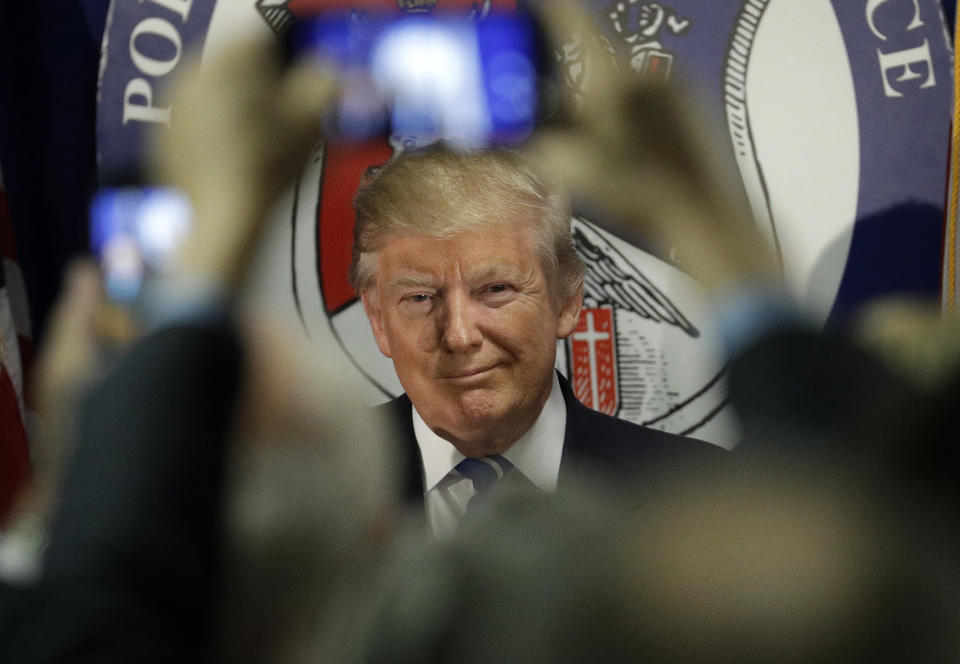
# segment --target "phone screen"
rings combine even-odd
[[[293,33],[293,52],[307,52],[337,65],[344,79],[342,98],[328,124],[334,137],[357,141],[385,133],[444,140],[463,147],[519,143],[530,135],[537,119],[540,73],[538,37],[534,22],[528,14],[491,14],[480,20],[440,15],[390,17],[330,11],[304,21]]]
[[[107,294],[111,299],[128,303],[138,295],[146,278],[164,271],[170,257],[182,243],[190,229],[192,213],[187,197],[179,190],[161,187],[102,188],[92,199],[90,209],[90,233],[91,247],[100,262],[104,275]]]

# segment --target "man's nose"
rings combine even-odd
[[[462,351],[481,344],[484,337],[478,325],[478,305],[467,293],[451,293],[444,301],[445,310],[443,319],[442,340],[447,349],[455,352]]]

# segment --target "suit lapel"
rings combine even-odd
[[[566,422],[558,485],[564,483],[568,475],[572,474],[572,469],[585,459],[589,459],[589,447],[583,443],[589,439],[588,431],[583,430],[588,427],[589,411],[575,396],[569,383],[565,377],[558,373],[559,382],[566,409]]]
[[[406,504],[423,504],[424,487],[421,455],[413,427],[412,412],[412,405],[405,393],[382,407],[390,418],[390,425],[394,434],[391,438],[399,456],[400,466],[403,472],[402,483],[403,499]]]

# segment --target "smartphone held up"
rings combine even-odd
[[[90,233],[91,249],[99,259],[103,273],[106,292],[110,299],[117,302],[130,302],[136,298],[147,279],[164,271],[172,255],[182,244],[190,229],[192,211],[186,196],[177,189],[166,187],[106,187],[97,192],[90,204]]]
[[[545,89],[549,86],[537,24],[529,13],[490,13],[481,20],[442,13],[401,15],[346,11],[328,11],[300,21],[291,32],[290,43],[294,55],[320,58],[338,68],[343,82],[340,102],[325,121],[325,130],[332,140],[359,141],[383,135],[415,137],[420,141],[441,140],[466,148],[494,144],[512,145],[524,141],[544,114]]]

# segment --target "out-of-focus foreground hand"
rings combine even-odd
[[[605,222],[619,227],[609,229],[627,236],[640,234],[666,248],[674,248],[677,262],[716,296],[745,283],[767,282],[779,278],[774,256],[755,224],[734,164],[721,160],[718,139],[682,90],[673,85],[641,81],[636,74],[618,69],[610,54],[601,44],[595,24],[575,0],[538,2],[540,17],[550,42],[559,53],[563,45],[574,43],[583,51],[583,98],[575,98],[572,89],[561,89],[562,124],[547,127],[533,137],[526,151],[545,173],[567,189],[577,204],[602,215]]]
[[[200,67],[197,60],[174,85],[171,126],[154,137],[152,154],[154,175],[159,181],[181,187],[189,196],[195,212],[195,227],[179,257],[178,273],[184,277],[206,280],[230,291],[241,281],[248,259],[260,235],[268,208],[302,167],[310,150],[319,140],[322,114],[336,96],[337,82],[331,70],[313,61],[285,62],[278,42],[272,40],[244,40],[230,46]]]
[[[54,509],[58,494],[62,463],[68,455],[77,407],[87,387],[96,376],[99,352],[104,335],[117,343],[122,335],[105,305],[101,275],[95,264],[89,261],[79,261],[68,267],[63,289],[52,310],[45,340],[35,367],[32,393],[39,420],[32,448],[33,474],[27,487],[18,497],[7,524],[9,532],[28,535],[10,546],[17,538],[8,538],[0,555],[0,573],[5,576],[32,578],[37,573],[45,526]]]
[[[960,369],[960,319],[944,315],[940,302],[922,300],[905,296],[892,296],[875,300],[861,307],[853,321],[852,332],[859,343],[875,353],[890,366],[922,388],[933,389],[940,387]]]
[[[112,309],[107,307],[101,273],[91,260],[79,260],[69,266],[62,291],[54,306],[44,345],[39,356],[35,376],[34,395],[45,430],[43,453],[53,458],[42,459],[39,468],[46,462],[56,465],[72,429],[73,413],[79,399],[97,372],[99,356],[105,337],[116,343],[133,338],[133,331],[129,329],[118,330],[116,319],[111,316]]]

